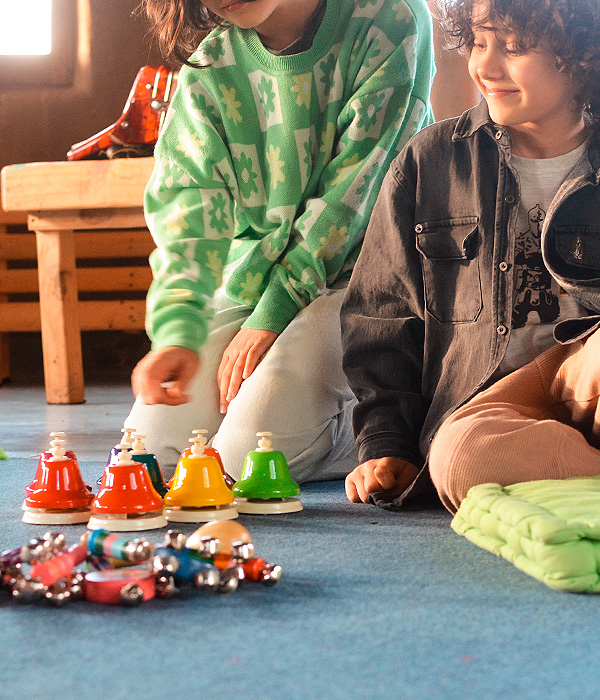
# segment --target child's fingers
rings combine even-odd
[[[354,472],[346,477],[345,482],[345,489],[348,500],[355,503],[359,502],[362,499],[360,499],[354,478]]]
[[[346,477],[345,486],[347,497],[352,502],[368,502],[372,480],[372,471],[369,464],[367,463],[358,466]],[[374,490],[381,490],[376,488]]]
[[[392,470],[388,464],[381,464],[376,466],[373,472],[373,480],[376,484],[375,488],[381,491],[387,491],[394,488],[397,483],[397,475],[393,469]]]
[[[135,395],[143,402],[150,405],[158,404],[177,405],[187,402],[189,398],[185,392],[190,382],[198,370],[200,362],[197,353],[184,348],[172,347],[149,353],[135,367],[132,374],[132,387]]]
[[[253,373],[256,367],[264,354],[264,352],[256,347],[251,347],[247,353],[245,359],[242,378],[245,380]]]
[[[370,469],[365,471],[364,478],[364,489],[367,494],[382,492],[387,490],[395,485],[395,480],[392,476],[390,479],[386,471],[386,477],[382,483],[380,476],[381,469]]]
[[[233,364],[226,396],[226,401],[229,402],[233,400],[237,394],[244,378],[243,375],[246,358],[244,354],[239,354]]]
[[[387,475],[393,475],[389,482],[386,476],[386,484],[385,491],[389,497],[395,497],[400,495],[411,485],[418,475],[419,471],[413,464],[402,460],[399,464],[396,459],[393,464],[388,465]],[[381,482],[383,480],[378,473],[378,478]]]
[[[218,376],[220,400],[220,412],[224,414],[227,410],[227,395],[229,391],[230,382],[233,365],[230,356],[224,357],[219,368]]]

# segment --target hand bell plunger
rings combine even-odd
[[[116,463],[118,460],[118,453],[123,449],[131,449],[133,444],[133,435],[137,430],[134,428],[125,427],[121,429],[122,436],[121,439],[111,450],[109,454],[108,463]],[[96,485],[100,486],[102,479],[102,475],[96,480]]]
[[[217,459],[206,451],[206,438],[199,434],[189,440],[192,444],[191,453],[184,449],[177,464],[171,487],[165,497],[165,515],[169,521],[180,522],[202,522],[233,519],[237,517],[237,510],[233,504],[234,496],[224,481],[221,467]],[[196,433],[207,433],[204,429]]]
[[[256,436],[260,438],[257,449],[248,453],[245,460],[240,480],[233,487],[238,512],[243,513],[268,514],[296,512],[302,510],[302,505],[297,496],[300,490],[298,485],[292,478],[285,458],[282,452],[271,449],[271,432],[259,432]]]
[[[219,464],[222,472],[225,483],[230,490],[233,487],[234,481],[227,473],[225,469],[219,452],[215,448],[204,445],[204,454],[215,458]],[[189,446],[182,451],[180,458],[189,457],[192,453],[192,446]],[[197,437],[206,434],[208,431],[204,429],[192,429],[192,434]],[[168,483],[168,488],[171,488],[174,482],[174,477],[172,477]]]
[[[90,516],[90,507],[93,497],[91,490],[83,481],[75,454],[64,449],[65,443],[63,432],[49,434],[52,438],[50,450],[41,454],[34,479],[25,489],[26,496],[23,505],[23,522],[35,524],[67,524],[87,522]]]
[[[163,514],[163,500],[155,489],[145,466],[141,463],[131,459],[129,447],[121,445],[116,462],[107,464],[104,470],[99,491],[92,503],[91,508],[92,513],[88,525],[90,529],[106,529],[112,531],[134,531],[160,528],[168,524]]]
[[[204,453],[215,458],[219,464],[226,484],[229,489],[233,488],[234,481],[227,473],[225,469],[219,452],[213,447],[205,445],[204,448]],[[191,433],[195,436],[200,436],[207,433],[209,431],[202,429],[194,429]],[[190,446],[183,451],[181,456],[189,456],[192,452],[192,447]]]

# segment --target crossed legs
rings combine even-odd
[[[451,512],[455,512],[471,486],[491,482],[506,485],[526,481],[600,475],[600,412],[598,401],[600,390],[600,331],[596,331],[586,340],[567,345],[555,345],[532,362],[507,376],[476,396],[452,414],[442,425],[432,443],[429,458],[429,469],[434,484],[443,503]]]

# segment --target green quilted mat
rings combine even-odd
[[[600,593],[600,476],[559,480],[545,480],[520,483],[505,487],[490,483],[471,487],[451,523],[452,528],[475,544],[508,560],[518,568],[554,589],[573,592]]]

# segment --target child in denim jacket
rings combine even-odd
[[[454,513],[471,486],[491,481],[504,485],[531,480],[600,474],[600,154],[598,128],[600,113],[600,6],[597,0],[442,0],[447,31],[469,55],[469,73],[484,97],[480,104],[457,118],[438,123],[417,134],[394,162],[385,178],[342,309],[344,368],[359,403],[353,413],[360,464],[346,479],[347,498],[394,509],[432,482],[446,507]]]

